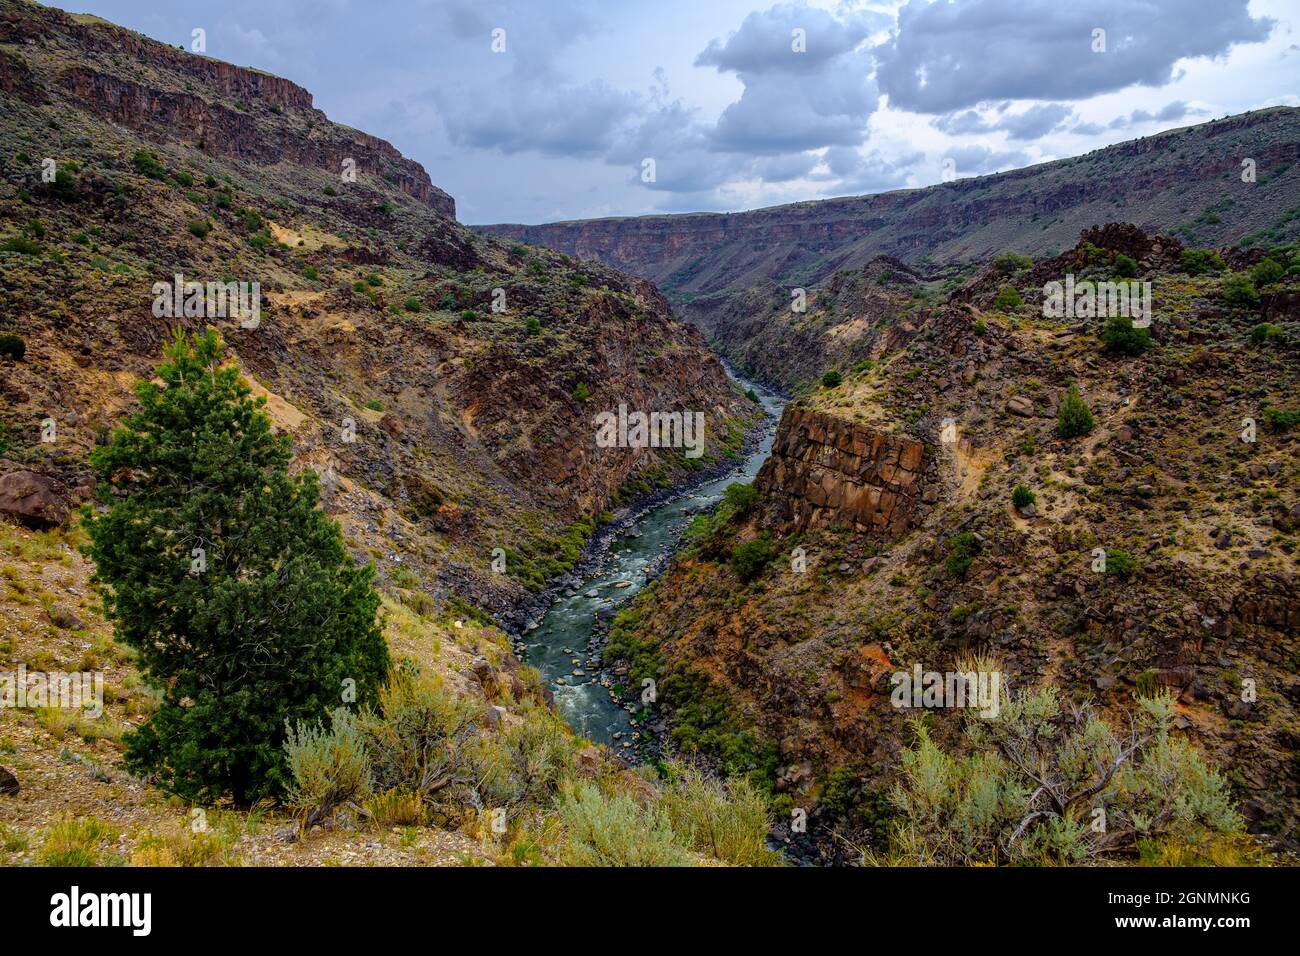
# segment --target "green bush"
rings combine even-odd
[[[776,554],[775,547],[769,534],[763,532],[753,539],[736,546],[732,551],[730,565],[742,582],[749,583],[758,577]]]
[[[724,784],[705,775],[695,767],[674,767],[671,781],[662,800],[673,830],[683,838],[686,845],[697,852],[736,866],[773,866],[779,863],[780,855],[766,846],[770,823],[768,799],[744,778],[734,778]]]
[[[1255,287],[1263,287],[1275,283],[1285,275],[1286,271],[1282,265],[1272,258],[1264,258],[1252,268],[1250,275]]]
[[[1256,345],[1265,345],[1282,338],[1284,334],[1282,327],[1269,323],[1260,323],[1253,328],[1250,334],[1250,341]]]
[[[1127,552],[1117,549],[1107,549],[1105,553],[1105,574],[1124,580],[1130,580],[1137,572],[1137,563]]]
[[[1221,296],[1225,302],[1238,307],[1251,308],[1259,304],[1259,295],[1249,276],[1244,273],[1231,273],[1223,278],[1221,285]]]
[[[22,361],[25,355],[25,341],[18,335],[10,333],[0,333],[0,356],[6,356],[17,361]]]
[[[982,336],[986,334],[987,326],[985,319],[980,318],[975,321],[973,328],[976,335]]]
[[[103,512],[87,506],[82,515],[105,606],[118,640],[137,651],[140,672],[161,693],[158,710],[127,738],[126,766],[131,772],[152,774],[161,785],[188,799],[218,799],[228,794],[242,804],[282,792],[290,779],[283,744],[286,726],[317,719],[337,705],[351,687],[359,704],[373,698],[388,669],[387,647],[375,619],[380,600],[372,585],[373,568],[357,566],[345,548],[339,526],[320,511],[315,473],[288,474],[292,451],[288,436],[273,434],[270,421],[233,364],[225,364],[221,340],[210,330],[191,337],[177,331],[154,378],[136,383],[139,407],[91,458]]]
[[[900,755],[901,778],[893,793],[897,816],[888,862],[910,865],[1073,864],[1120,861],[1137,850],[1140,841],[1160,840],[1199,845],[1215,837],[1241,834],[1244,822],[1234,809],[1227,783],[1186,739],[1173,736],[1174,702],[1166,693],[1136,699],[1134,726],[1120,730],[1091,707],[1064,706],[1055,686],[1004,697],[996,717],[967,719],[964,746],[947,754],[932,738],[924,722],[914,720],[915,743]],[[1105,827],[1093,826],[1098,808],[1104,811]]]
[[[1222,271],[1225,267],[1225,263],[1215,250],[1191,249],[1184,249],[1180,258],[1180,264],[1183,271],[1191,275],[1200,275],[1214,271]]]
[[[1153,342],[1149,329],[1135,327],[1132,317],[1120,315],[1108,317],[1100,337],[1106,351],[1135,357],[1144,353],[1152,346]]]
[[[572,397],[576,400],[585,402],[589,400],[591,396],[590,390],[586,383],[580,382],[573,388]]]
[[[1132,257],[1124,254],[1120,254],[1115,257],[1113,268],[1113,273],[1115,277],[1122,278],[1132,278],[1137,276],[1138,272],[1138,262]]]
[[[542,330],[541,322],[534,317],[529,317],[525,323],[525,331],[528,336],[536,336],[540,334]]]
[[[211,232],[212,228],[211,222],[206,220],[199,220],[188,223],[187,230],[193,235],[199,238],[204,238]]]
[[[50,184],[50,195],[62,202],[69,203],[77,201],[79,197],[76,176],[68,168],[61,168],[56,171],[54,182]]]
[[[1261,414],[1270,429],[1276,431],[1286,431],[1300,424],[1300,408],[1286,410],[1265,406]]]
[[[563,835],[561,862],[571,866],[690,866],[695,862],[684,840],[674,830],[668,813],[656,805],[642,807],[626,793],[607,794],[594,783],[583,781],[565,786],[557,801],[557,811]]]
[[[414,297],[409,297],[403,302],[403,307],[406,311],[416,313],[420,312],[422,309],[422,304],[418,298]]]
[[[1011,275],[1015,273],[1032,267],[1034,261],[1028,256],[1009,252],[998,256],[995,260],[995,268],[1003,275]]]
[[[1036,495],[1031,489],[1022,484],[1017,484],[1014,489],[1012,495],[1012,501],[1014,506],[1019,509],[1023,508],[1036,503]]]
[[[41,254],[41,246],[36,242],[20,236],[11,236],[0,245],[0,251],[4,251],[36,256]]]
[[[1001,287],[994,300],[993,305],[995,309],[1005,312],[1019,308],[1022,304],[1022,299],[1017,289],[1009,283]]]
[[[821,385],[825,388],[833,388],[839,386],[843,380],[842,373],[833,370],[825,372],[821,379]]]
[[[166,171],[154,154],[144,150],[134,152],[132,159],[132,165],[137,172],[149,178],[161,180],[166,178]]]
[[[737,482],[725,487],[723,494],[725,503],[730,507],[732,514],[738,517],[745,517],[761,497],[757,488],[750,482],[745,483]]]
[[[950,539],[948,543],[948,555],[945,561],[945,568],[950,575],[963,580],[979,549],[978,540],[973,532],[961,532]]]
[[[1071,385],[1060,401],[1057,416],[1057,433],[1062,438],[1068,439],[1089,434],[1094,426],[1094,419],[1090,409],[1082,399],[1077,385]]]
[[[336,806],[349,801],[361,803],[371,792],[370,769],[364,741],[354,714],[341,707],[332,712],[331,729],[327,732],[319,723],[309,724],[300,720],[296,728],[288,727],[284,745],[286,760],[292,778],[287,797],[289,805],[306,812],[312,822],[327,817]]]

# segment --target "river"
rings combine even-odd
[[[785,399],[758,385],[727,370],[742,389],[752,389],[767,414],[758,446],[730,472],[648,509],[611,539],[603,562],[558,596],[535,629],[528,631],[523,640],[524,661],[538,669],[553,692],[559,712],[578,733],[596,742],[630,751],[641,734],[637,732],[632,717],[601,682],[612,683],[610,676],[602,675],[599,642],[593,642],[598,620],[607,619],[616,608],[631,600],[663,565],[664,557],[679,546],[681,533],[693,516],[719,503],[728,484],[752,481],[770,452]]]

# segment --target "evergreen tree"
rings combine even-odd
[[[287,722],[316,721],[343,703],[371,699],[389,669],[386,645],[375,618],[380,600],[372,585],[373,567],[357,565],[346,552],[339,527],[317,508],[319,490],[314,472],[290,476],[291,445],[287,435],[278,435],[233,364],[223,364],[221,340],[212,329],[191,337],[179,331],[166,348],[155,382],[140,381],[135,388],[141,406],[91,458],[106,511],[85,513],[89,547],[118,639],[139,652],[138,663],[148,682],[162,691],[160,707],[143,727],[127,736],[126,765],[187,798],[211,800],[229,794],[242,804],[281,792],[288,780],[283,747]]]

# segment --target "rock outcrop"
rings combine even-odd
[[[899,537],[917,522],[919,502],[924,489],[925,445],[914,439],[885,433],[828,414],[791,404],[784,411],[771,454],[756,477],[756,487],[773,501],[774,514],[780,523],[800,533],[810,527],[844,527],[891,540]]]

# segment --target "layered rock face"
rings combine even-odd
[[[152,142],[178,144],[200,149],[210,155],[264,165],[288,163],[340,176],[344,160],[353,160],[358,175],[382,178],[446,218],[455,218],[455,199],[434,185],[421,164],[406,158],[387,141],[328,121],[324,113],[314,108],[311,93],[285,78],[180,51],[113,24],[23,4],[0,9],[0,44],[22,44],[24,57],[0,56],[0,89],[34,103],[46,103],[53,91],[33,81],[26,55],[53,74],[54,85],[90,113],[143,134]],[[58,51],[76,50],[76,59],[65,61]]]
[[[919,505],[924,488],[926,458],[924,445],[914,439],[888,434],[811,409],[792,404],[786,408],[770,456],[756,477],[756,487],[771,499],[778,522],[800,532],[812,527],[844,527],[890,540],[900,537],[917,522]]]

